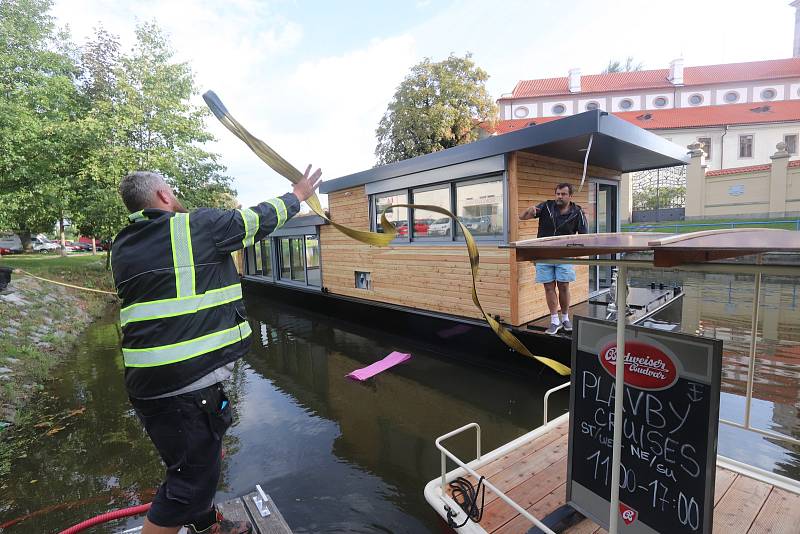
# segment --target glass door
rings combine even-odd
[[[619,232],[618,203],[618,184],[614,182],[591,182],[589,189],[589,203],[586,211],[589,233],[595,233]],[[589,267],[589,285],[590,295],[595,294],[611,286],[612,267],[608,266],[593,265]],[[612,259],[614,255],[601,255],[599,259]]]

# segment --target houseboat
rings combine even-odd
[[[605,112],[595,110],[521,130],[326,181],[319,190],[328,195],[330,219],[353,228],[381,232],[380,215],[388,206],[411,203],[440,206],[457,215],[475,237],[480,253],[479,299],[487,312],[513,331],[533,352],[566,362],[569,358],[569,339],[545,336],[542,318],[550,317],[542,286],[534,282],[534,264],[517,260],[517,251],[507,244],[537,236],[538,220],[519,221],[519,214],[532,205],[554,198],[555,185],[564,182],[574,184],[573,200],[585,210],[590,233],[619,232],[620,183],[622,173],[688,164],[687,150]],[[397,228],[397,238],[387,247],[368,246],[348,238],[316,215],[296,217],[262,241],[245,250],[243,280],[245,290],[362,323],[376,323],[382,328],[454,348],[511,359],[515,358],[490,329],[471,300],[471,272],[463,235],[455,222],[432,212],[395,207],[385,213]],[[607,318],[611,267],[577,265],[577,281],[571,284],[571,297],[577,314]],[[679,288],[654,287],[630,296],[637,312],[630,321],[639,322],[680,295]]]

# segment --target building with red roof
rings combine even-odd
[[[716,65],[684,66],[683,58],[674,60],[668,68],[603,74],[582,75],[579,69],[571,69],[566,77],[520,80],[512,92],[497,99],[500,119],[490,133],[500,134],[593,109],[608,111],[638,126],[653,131],[683,147],[699,141],[707,154],[706,163],[709,169],[750,166],[769,163],[778,142],[785,142],[793,159],[797,159],[800,131],[800,56],[791,58]]]

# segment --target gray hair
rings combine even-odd
[[[126,207],[131,213],[145,209],[152,206],[157,191],[167,187],[166,181],[163,176],[155,172],[143,171],[135,171],[126,175],[121,181],[119,187],[119,192]]]

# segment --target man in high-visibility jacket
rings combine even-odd
[[[161,175],[150,172],[134,172],[123,178],[119,189],[124,203],[130,212],[130,223],[115,238],[112,249],[112,269],[117,293],[122,300],[120,313],[126,388],[135,411],[166,465],[166,479],[158,490],[144,524],[142,534],[175,533],[185,524],[191,532],[214,534],[240,534],[252,531],[249,523],[224,520],[212,505],[220,474],[222,439],[232,420],[231,407],[220,382],[230,377],[234,361],[243,356],[250,346],[250,328],[245,315],[240,280],[230,253],[255,243],[277,229],[299,211],[300,203],[310,197],[319,184],[320,169],[310,175],[311,165],[300,182],[293,185],[293,192],[246,209],[229,210],[209,209],[185,210]]]

